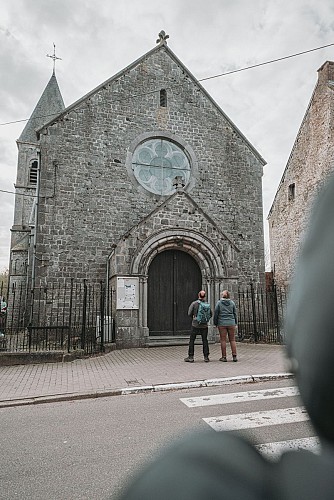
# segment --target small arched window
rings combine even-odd
[[[31,162],[29,173],[29,183],[32,184],[37,184],[37,178],[38,166],[38,162],[39,161],[35,160]]]
[[[165,89],[161,89],[160,92],[160,107],[167,107],[167,93]]]

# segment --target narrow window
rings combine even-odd
[[[29,177],[29,183],[32,184],[37,184],[37,177],[38,163],[36,160],[32,162],[30,166]]]
[[[293,201],[295,198],[295,183],[293,183],[289,185],[288,192],[288,199],[289,201]]]
[[[160,92],[160,106],[163,107],[167,107],[167,93],[165,89],[161,89]]]

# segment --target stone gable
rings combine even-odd
[[[200,253],[209,251],[209,247],[217,262],[220,272],[220,279],[229,278],[238,279],[238,267],[237,256],[239,250],[210,218],[197,205],[185,192],[181,191],[173,195],[121,238],[115,249],[110,275],[118,274],[147,273],[149,264],[156,254],[167,249],[176,247],[180,249],[186,247],[188,251],[190,246],[197,247],[198,253],[194,252],[195,258],[201,267]]]
[[[187,146],[196,161],[196,167],[192,171],[192,182],[184,188],[192,197],[215,221],[218,227],[225,231],[242,250],[239,256],[240,275],[245,282],[262,280],[264,266],[261,180],[263,163],[239,132],[166,50],[152,52],[137,64],[112,79],[66,110],[60,117],[42,130],[40,134],[41,158],[41,196],[37,248],[37,252],[44,255],[48,264],[38,271],[39,280],[61,276],[65,278],[70,276],[100,279],[104,276],[107,256],[110,250],[128,230],[143,219],[163,201],[163,197],[148,194],[128,174],[126,166],[128,153],[132,145],[144,134],[171,139]],[[159,92],[152,89],[167,88],[167,105],[163,110],[159,104]]]

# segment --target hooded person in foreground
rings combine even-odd
[[[318,456],[306,450],[285,452],[277,463],[270,462],[260,455],[253,446],[243,439],[226,432],[196,432],[163,451],[160,457],[138,474],[121,496],[122,500],[177,500],[232,499],[253,500],[261,499],[308,500],[315,499],[328,500],[334,498],[334,177],[320,193],[313,213],[308,233],[303,246],[289,295],[285,326],[287,338],[287,352],[302,399],[321,441],[321,452]]]

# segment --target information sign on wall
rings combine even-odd
[[[139,279],[136,277],[117,277],[117,294],[116,309],[139,309]]]

